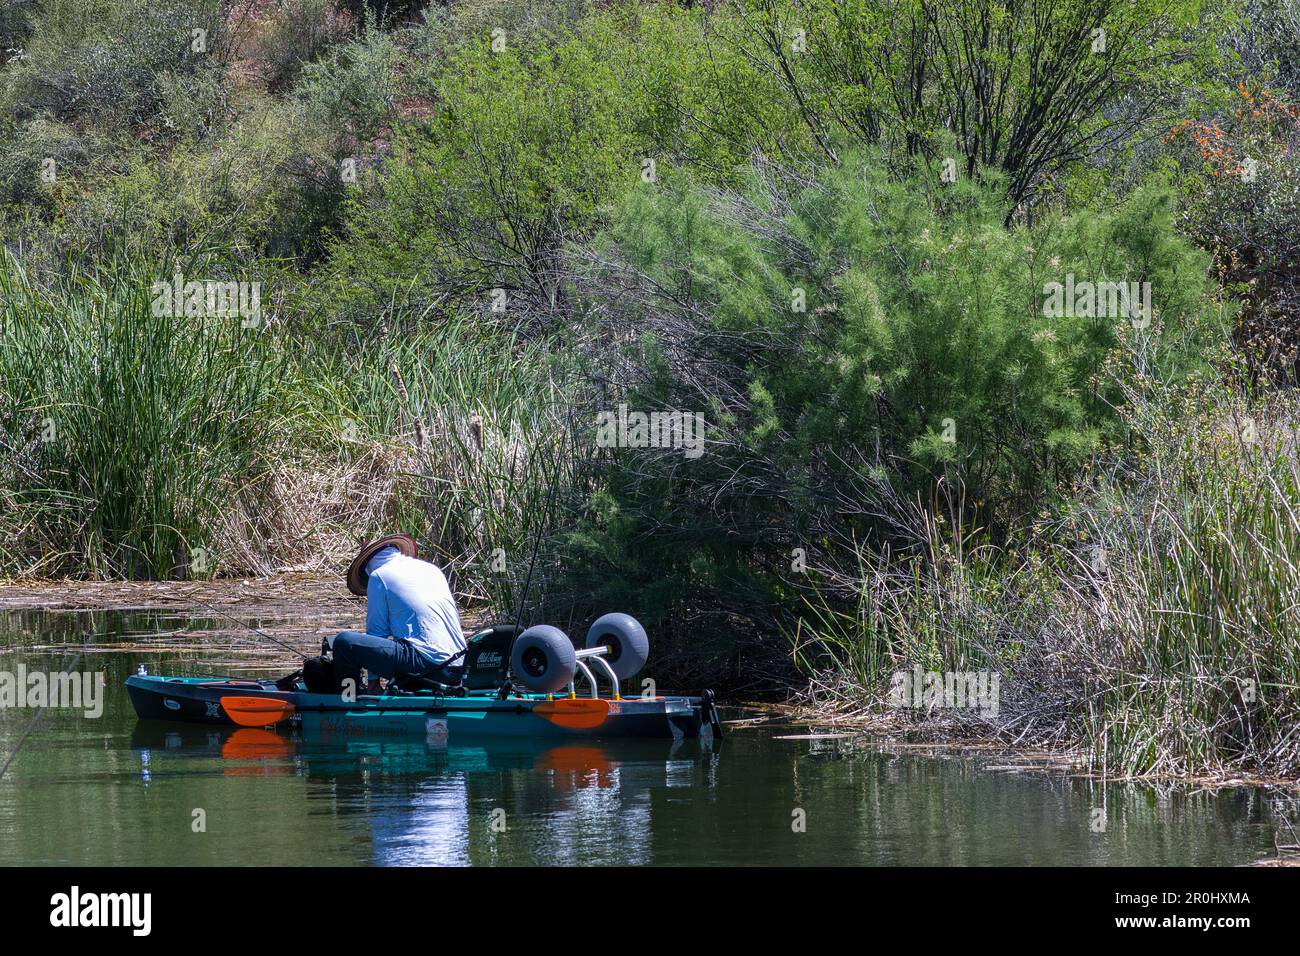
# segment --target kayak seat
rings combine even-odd
[[[469,639],[465,654],[465,672],[463,684],[470,691],[494,689],[500,687],[507,677],[511,650],[514,640],[525,629],[513,624],[499,624],[477,633]]]
[[[431,674],[421,675],[400,675],[389,682],[388,692],[423,693],[431,692],[438,696],[465,696],[466,691],[463,685],[464,667],[445,667]]]
[[[464,666],[445,666],[434,674],[420,675],[402,675],[390,682],[389,691],[400,693],[433,693],[440,696],[465,696],[468,692],[495,689],[505,680],[513,640],[524,628],[510,624],[500,624],[472,635],[463,653]]]

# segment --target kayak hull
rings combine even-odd
[[[345,702],[338,696],[279,690],[272,681],[167,677],[134,675],[125,682],[138,718],[226,726],[236,725],[221,701],[231,698],[277,700],[292,704],[292,721],[300,725],[305,736],[322,740],[371,739],[422,737],[437,743],[452,738],[508,737],[546,739],[662,738],[678,739],[712,735],[718,726],[710,697],[667,696],[654,698],[549,700],[543,695],[512,696],[502,701],[487,693],[462,697],[410,694],[387,696],[359,696],[355,702]]]

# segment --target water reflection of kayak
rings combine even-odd
[[[421,738],[436,745],[462,738],[493,737],[548,739],[664,738],[679,739],[716,735],[720,728],[710,692],[701,697],[663,696],[644,698],[556,697],[540,694],[516,694],[500,700],[494,692],[441,697],[433,693],[403,693],[390,696],[361,696],[351,703],[336,695],[277,689],[276,681],[192,678],[134,675],[126,681],[132,703],[140,719],[177,721],[216,726],[297,724],[305,735],[325,741]]]
[[[504,770],[530,770],[548,773],[560,788],[608,787],[616,771],[637,767],[658,768],[659,774],[669,761],[688,760],[711,753],[714,742],[708,735],[694,740],[628,740],[570,742],[530,738],[467,741],[440,746],[418,738],[379,741],[350,739],[320,740],[292,727],[271,729],[143,721],[132,731],[131,747],[144,752],[159,751],[178,756],[219,757],[231,764],[230,771],[256,764],[280,765],[287,773],[297,760],[308,773],[347,773],[355,771],[360,757],[371,767],[390,773],[443,771],[464,772]]]

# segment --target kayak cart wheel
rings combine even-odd
[[[516,639],[511,659],[513,675],[530,690],[540,693],[553,693],[564,688],[573,680],[577,663],[575,648],[563,631],[551,625],[536,625],[527,629]]]
[[[604,657],[620,681],[625,680],[637,674],[645,664],[649,654],[649,644],[645,629],[636,619],[625,613],[613,612],[602,616],[593,623],[587,634],[585,646],[591,648],[604,645],[610,649]]]

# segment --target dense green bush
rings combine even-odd
[[[641,571],[645,596],[673,589],[713,607],[736,602],[755,571],[786,578],[797,548],[814,568],[843,569],[858,545],[908,547],[916,542],[901,516],[910,500],[928,501],[938,488],[960,489],[973,519],[1003,537],[1064,490],[1098,450],[1122,438],[1117,391],[1102,370],[1126,342],[1140,354],[1145,371],[1177,378],[1198,367],[1223,326],[1207,285],[1207,258],[1173,232],[1170,193],[1155,187],[1135,195],[1118,211],[1058,215],[1028,228],[1003,226],[1006,209],[998,187],[892,180],[876,158],[850,155],[844,164],[808,185],[769,189],[762,179],[745,199],[680,183],[639,190],[626,202],[582,294],[601,316],[595,342],[625,342],[621,363],[597,352],[606,391],[596,408],[679,409],[701,413],[708,423],[706,451],[694,460],[677,451],[620,449],[612,453],[604,492],[592,504],[589,530],[605,537],[598,549]],[[1150,282],[1152,314],[1149,324],[1139,316],[1047,315],[1047,283],[1068,281]],[[762,590],[750,593],[751,609],[764,607]],[[610,587],[627,587],[621,574],[606,576]]]
[[[1300,10],[1290,0],[1247,0],[1242,4],[1241,17],[1228,36],[1228,44],[1239,56],[1241,66],[1249,77],[1268,82],[1275,81],[1292,96],[1300,96]]]
[[[344,40],[352,31],[356,20],[349,13],[339,10],[335,0],[285,0],[261,7],[243,32],[241,50],[254,65],[258,76],[273,91],[285,91],[292,87],[306,67],[319,58],[333,45]]]
[[[0,10],[0,65],[19,52],[29,33],[31,25],[31,14],[36,5],[36,0],[9,0]]]
[[[620,94],[611,62],[578,39],[549,50],[491,52],[486,45],[455,54],[453,65],[439,78],[437,93],[445,107],[423,128],[410,131],[374,195],[363,198],[335,255],[340,271],[378,286],[384,298],[415,283],[425,304],[485,297],[487,289],[502,288],[517,299],[512,309],[553,304],[558,291],[560,255],[565,238],[588,231],[596,212],[637,176],[641,152],[629,126],[627,98]]]
[[[920,155],[936,162],[949,155],[958,158],[964,176],[996,168],[1014,206],[1035,196],[1049,178],[1102,150],[1113,149],[1168,110],[1220,55],[1213,41],[1223,11],[1200,0],[1028,0],[1016,3],[978,0],[744,0],[734,5],[735,17],[724,20],[730,40],[782,81],[788,119],[811,131],[822,154],[835,158],[837,134],[883,147],[894,161]]]
[[[224,23],[217,0],[46,0],[32,14],[31,34],[21,59],[9,65],[0,94],[0,107],[24,119],[46,115],[72,124],[90,123],[102,126],[139,123],[151,118],[164,97],[166,76],[182,76],[217,68]],[[195,31],[202,31],[201,50],[196,48]]]
[[[451,52],[470,47],[478,47],[490,42],[493,30],[498,30],[506,45],[515,47],[537,43],[549,36],[562,36],[581,22],[596,6],[587,0],[466,0],[453,4],[430,4],[423,10],[420,22],[411,28],[417,72],[423,64],[434,70],[425,77],[434,75]]]
[[[397,94],[395,73],[399,52],[394,40],[370,27],[357,40],[336,46],[322,60],[305,66],[295,94],[305,100],[309,118],[324,127],[344,147],[356,151],[359,146],[372,140],[393,111]]]
[[[67,126],[54,120],[43,117],[0,130],[0,201],[47,205],[60,190],[58,183],[61,178],[65,181],[85,168],[95,146],[103,146],[91,137],[79,135]]]
[[[611,209],[633,184],[687,163],[707,179],[728,182],[756,146],[753,116],[780,108],[775,99],[760,96],[772,83],[754,72],[737,52],[714,47],[704,13],[659,7],[642,12],[618,7],[568,28],[559,12],[549,29],[506,31],[499,51],[476,25],[477,7],[446,28],[447,62],[429,65],[414,56],[409,68],[409,117],[374,191],[358,195],[335,253],[337,269],[367,301],[408,300],[418,304],[464,301],[483,307],[492,288],[508,292],[510,316],[524,325],[550,324],[564,312],[565,244],[586,239],[604,225]],[[416,53],[442,36],[431,26],[413,33]]]

